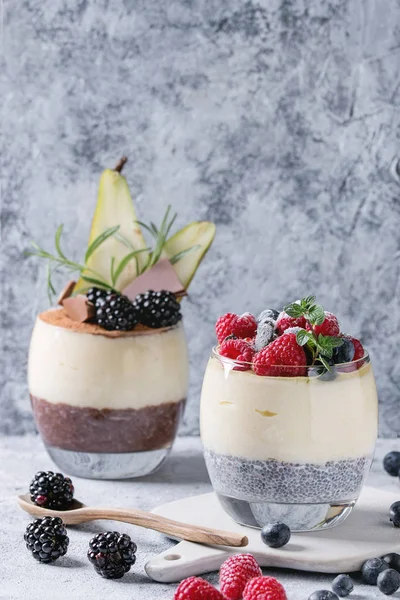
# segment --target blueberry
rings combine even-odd
[[[390,519],[393,523],[395,527],[400,527],[400,501],[396,501],[398,502],[395,502],[391,505],[389,515],[390,513]]]
[[[379,574],[377,581],[377,585],[380,591],[386,595],[391,595],[399,589],[400,585],[400,573],[393,569],[388,569]]]
[[[328,590],[320,590],[316,591],[310,595],[308,600],[339,600],[338,596],[334,593]]]
[[[400,471],[400,452],[396,451],[392,451],[385,456],[383,461],[383,465],[385,470],[389,475],[394,476],[398,476]]]
[[[270,343],[274,339],[275,335],[275,321],[271,320],[264,320],[258,324],[257,332],[255,342],[255,347],[257,351],[259,351]]]
[[[379,574],[389,568],[386,562],[379,558],[373,558],[368,560],[363,564],[362,569],[362,573],[364,582],[370,585],[376,585]]]
[[[279,548],[285,546],[289,542],[291,535],[290,528],[286,524],[278,522],[266,524],[261,531],[261,537],[263,542],[267,545],[272,548]]]
[[[341,574],[334,579],[332,583],[332,589],[335,594],[340,597],[346,597],[354,590],[354,585],[352,579],[347,575]]]
[[[394,569],[400,572],[400,555],[396,553],[390,553],[382,557],[383,559],[388,565],[390,569]]]
[[[354,345],[352,341],[342,337],[343,342],[341,346],[334,348],[333,353],[333,362],[336,364],[351,362],[354,358],[355,353],[355,349]]]
[[[258,324],[259,323],[267,319],[271,319],[275,321],[277,320],[280,313],[280,312],[274,309],[266,309],[260,313],[257,319]]]
[[[333,381],[336,377],[336,370],[334,364],[332,360],[326,357],[326,361],[330,367],[330,372],[321,364],[314,365],[308,368],[308,377],[318,377],[322,381]]]

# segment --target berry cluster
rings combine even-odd
[[[221,565],[219,576],[220,592],[206,581],[197,577],[190,577],[179,584],[174,596],[174,600],[220,600],[257,600],[263,598],[270,600],[287,600],[286,592],[280,582],[273,578],[262,576],[262,572],[255,558],[250,554],[238,554],[230,557]]]
[[[172,326],[178,323],[182,317],[179,303],[173,293],[169,291],[161,291],[155,292],[150,290],[143,294],[138,294],[132,303],[126,296],[94,287],[87,292],[87,300],[96,307],[94,321],[104,329],[112,331],[130,331],[139,323],[151,328],[159,328]]]
[[[360,341],[341,332],[337,317],[315,302],[315,296],[309,296],[301,300],[288,305],[280,312],[273,309],[267,309],[261,312],[257,319],[250,312],[239,315],[229,312],[218,319],[215,328],[219,346],[218,351],[221,356],[235,361],[234,370],[253,370],[255,374],[263,376],[294,377],[319,375],[322,379],[330,380],[334,377],[335,365],[344,365],[341,370],[350,371],[359,368],[361,364],[354,364],[366,354]]]

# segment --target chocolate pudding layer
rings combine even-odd
[[[185,400],[154,405],[136,409],[131,408],[123,409],[81,407],[68,404],[52,403],[31,395],[31,400],[37,426],[45,444],[54,447],[77,452],[100,453],[115,453],[136,452],[156,450],[170,447],[173,443],[184,408]]]

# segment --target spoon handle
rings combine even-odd
[[[94,520],[113,520],[120,521],[147,528],[184,540],[212,545],[240,547],[246,546],[249,543],[247,537],[237,533],[203,527],[195,525],[191,525],[173,520],[148,512],[137,509],[116,509],[102,508],[96,509],[88,508],[80,509],[80,522],[85,515],[85,521]]]

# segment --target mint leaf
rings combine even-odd
[[[292,303],[286,306],[285,306],[283,310],[290,316],[294,318],[299,318],[297,317],[303,316],[305,311],[301,304],[296,303]]]
[[[324,308],[320,305],[314,305],[309,308],[308,313],[306,319],[308,316],[308,319],[312,325],[318,325],[322,324],[325,319],[325,315]]]
[[[331,372],[331,365],[321,356],[319,356],[318,359],[323,365],[327,370],[327,371]]]
[[[296,335],[296,340],[298,344],[298,345],[303,346],[307,344],[313,337],[312,333],[303,329],[299,330]]]
[[[309,296],[308,296],[302,300],[302,303],[309,308],[314,305],[316,300],[316,296],[312,295],[311,295]]]
[[[341,346],[343,343],[343,339],[341,338],[336,337],[332,336],[324,336],[323,334],[319,334],[318,338],[318,342],[322,347],[327,348],[333,348]]]

